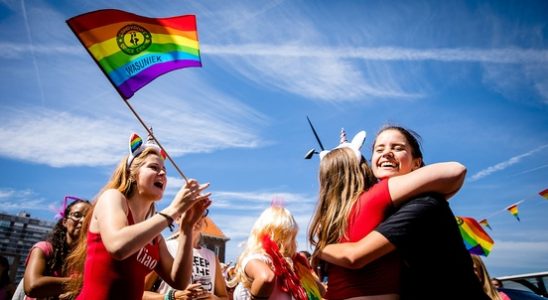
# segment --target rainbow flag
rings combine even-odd
[[[297,253],[293,259],[293,266],[296,273],[300,280],[301,284],[305,291],[309,300],[322,300],[321,294],[318,287],[316,283],[318,281],[313,269],[310,265],[307,259],[303,254]]]
[[[133,96],[135,92],[161,75],[177,69],[191,67],[202,67],[201,63],[195,16],[189,15],[166,18],[149,18],[118,10],[106,9],[87,13],[68,19],[67,23],[78,38],[122,97],[126,100]]]
[[[540,192],[539,193],[540,196],[548,200],[548,189],[546,189]]]
[[[468,217],[456,217],[457,222],[459,226],[460,232],[466,247],[470,253],[478,255],[488,256],[494,244],[494,242],[491,238],[487,233],[475,219]]]
[[[509,206],[505,209],[508,210],[519,222],[520,220],[518,213],[518,204],[514,204]]]
[[[489,228],[491,231],[492,229],[487,219],[483,219],[479,221],[480,224],[485,227]]]

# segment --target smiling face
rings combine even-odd
[[[150,153],[143,161],[137,172],[135,180],[137,189],[136,192],[141,196],[155,200],[161,199],[165,190],[167,183],[166,171],[163,159],[158,155],[154,153]]]
[[[399,131],[395,129],[389,129],[381,132],[377,137],[374,144],[371,162],[373,172],[376,178],[383,178],[406,174],[420,167],[423,159],[413,157],[413,149],[405,136]]]

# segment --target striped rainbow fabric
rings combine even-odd
[[[130,138],[130,153],[135,153],[135,152],[143,143],[143,141],[140,136],[135,133],[133,133]]]
[[[456,217],[459,226],[460,232],[466,247],[470,253],[478,255],[488,256],[492,249],[494,242],[491,238],[487,233],[475,219],[468,217]]]
[[[518,204],[514,204],[509,206],[505,209],[508,211],[519,221],[520,221],[520,219],[518,213],[519,213]]]
[[[548,189],[546,189],[540,192],[539,193],[540,196],[548,200]]]
[[[133,96],[135,92],[161,75],[177,69],[191,67],[202,67],[201,63],[195,16],[189,15],[166,18],[149,18],[118,10],[106,9],[86,13],[67,20],[69,26],[123,98],[126,100]]]
[[[489,228],[491,231],[492,229],[487,219],[483,219],[479,221],[480,224],[485,227]]]

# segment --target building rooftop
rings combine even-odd
[[[206,217],[205,222],[206,220],[206,225],[202,232],[202,234],[208,236],[225,240],[229,240],[229,239],[220,229],[213,221],[213,220],[208,217]]]

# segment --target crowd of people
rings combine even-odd
[[[298,250],[296,239],[299,228],[291,212],[280,203],[274,203],[263,211],[254,224],[235,266],[221,264],[215,253],[200,244],[201,231],[207,226],[206,218],[211,201],[208,186],[191,179],[187,180],[167,207],[160,211],[156,211],[156,202],[162,199],[167,183],[164,151],[151,140],[144,141],[135,134],[130,137],[129,154],[122,158],[109,180],[92,202],[77,199],[68,204],[48,239],[33,246],[27,258],[25,274],[12,299],[166,299],[271,299],[275,300],[336,299],[370,300],[425,299],[510,299],[495,289],[480,258],[470,255],[464,245],[454,216],[447,202],[462,186],[467,169],[458,162],[447,162],[425,165],[418,134],[400,126],[385,126],[377,134],[373,142],[370,166],[361,149],[367,134],[360,132],[349,142],[344,139],[333,149],[320,153],[318,202],[310,224],[308,239],[314,250],[312,254]],[[161,233],[168,227],[172,230],[174,223],[178,224],[178,231],[166,240]],[[9,269],[0,261],[3,274]]]

